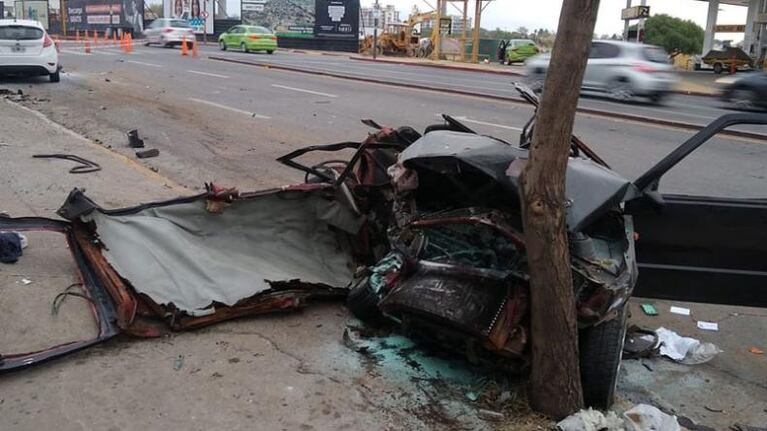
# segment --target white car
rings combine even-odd
[[[6,75],[49,76],[51,82],[59,82],[61,66],[59,59],[58,48],[39,22],[30,20],[0,19],[0,75]]]
[[[145,45],[148,46],[153,43],[162,45],[167,47],[175,45],[180,45],[185,41],[190,44],[195,39],[195,35],[194,31],[188,23],[184,20],[180,19],[161,18],[153,21],[149,27],[144,30],[144,34],[146,38]]]

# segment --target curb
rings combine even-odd
[[[379,60],[370,58],[354,56],[348,56],[352,60],[372,62],[384,64],[393,64],[413,66],[438,68],[443,69],[467,71],[500,75],[515,76],[526,76],[516,72],[497,70],[485,70],[462,66],[443,65],[431,63],[417,63],[394,60]]]
[[[213,56],[206,57],[211,60],[261,67],[336,78],[355,81],[366,82],[396,87],[425,90],[447,94],[467,96],[528,105],[526,101],[519,97],[512,97],[473,93],[468,91],[435,87],[427,85],[392,82],[379,79],[362,77],[354,77],[326,71],[311,71],[296,67],[277,64],[243,60]],[[653,117],[643,117],[632,114],[578,107],[576,111],[577,113],[641,123],[646,123],[698,132],[706,126]],[[752,132],[732,130],[723,130],[718,135],[736,137],[767,141],[767,134],[763,134]]]

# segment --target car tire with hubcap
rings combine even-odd
[[[226,51],[227,47],[225,42],[222,40],[219,41],[219,46],[220,50],[225,51]]]
[[[723,71],[723,65],[720,63],[715,63],[713,66],[713,70],[715,74],[721,74]]]
[[[610,97],[614,100],[622,102],[626,102],[630,101],[633,97],[633,92],[630,83],[627,81],[619,79],[611,82],[608,89],[608,93]]]
[[[242,42],[240,46],[241,51],[246,53],[250,52],[249,51],[245,43],[246,42]]]
[[[610,409],[614,399],[620,367],[627,322],[628,306],[626,303],[616,317],[611,320],[598,325],[580,330],[579,335],[580,368],[584,401],[586,406],[602,410]]]
[[[49,78],[51,83],[56,83],[60,82],[60,71],[57,70],[55,73],[49,74]]]

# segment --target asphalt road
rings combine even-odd
[[[4,86],[25,88],[31,95],[50,100],[33,106],[53,119],[131,156],[123,133],[137,127],[150,145],[161,149],[162,156],[147,162],[186,186],[198,186],[208,179],[239,186],[244,189],[278,185],[300,180],[299,174],[274,162],[276,157],[303,146],[349,140],[361,140],[370,130],[358,121],[368,117],[388,126],[411,125],[420,130],[439,120],[439,113],[450,113],[478,131],[516,143],[521,128],[532,114],[532,109],[524,104],[393,86],[209,60],[215,47],[203,48],[199,59],[181,57],[177,49],[137,47],[129,56],[114,48],[95,48],[92,55],[83,55],[81,48],[67,44],[62,53],[66,72],[58,85],[48,84],[42,79],[17,80]],[[724,196],[765,197],[767,146],[763,142],[731,138],[714,139],[670,172],[660,187],[666,191]],[[617,171],[632,179],[640,175],[691,135],[690,131],[588,115],[577,115],[576,133],[593,146]],[[444,80],[494,92],[494,82],[511,90],[504,76],[447,71],[431,68],[361,62],[340,57],[278,52],[273,55],[214,51],[228,57],[322,68],[334,67],[352,74],[392,76],[396,79]],[[686,109],[715,117],[716,108],[706,108],[700,100]],[[621,105],[600,100],[583,99],[582,103],[605,104],[612,109],[637,109],[632,105]],[[675,111],[670,107],[645,107],[640,109]]]

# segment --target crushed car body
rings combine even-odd
[[[138,336],[158,336],[168,332],[194,328],[242,316],[299,309],[315,298],[345,297],[353,314],[371,323],[393,322],[404,331],[447,345],[481,362],[502,363],[507,368],[523,369],[529,364],[529,283],[520,205],[519,177],[526,162],[535,119],[526,124],[518,145],[478,133],[445,114],[443,123],[428,126],[422,134],[410,127],[390,128],[365,120],[374,130],[363,141],[313,146],[291,152],[277,161],[305,173],[305,183],[250,193],[208,185],[204,194],[120,209],[104,209],[75,188],[57,214],[67,221],[32,218],[0,218],[0,230],[55,230],[66,235],[101,329],[97,338],[30,353],[5,354],[0,357],[0,372],[17,369],[102,341],[122,332]],[[612,402],[626,322],[625,304],[637,286],[638,269],[653,282],[638,288],[651,296],[767,307],[763,287],[767,272],[762,256],[767,249],[767,234],[757,226],[767,218],[767,200],[698,199],[691,208],[717,208],[762,237],[739,238],[734,232],[727,247],[741,259],[721,261],[708,251],[719,244],[706,244],[684,229],[690,220],[673,216],[674,226],[663,224],[666,211],[693,199],[658,193],[658,183],[666,172],[723,128],[736,124],[767,124],[767,116],[732,113],[696,134],[635,182],[620,176],[579,139],[573,136],[566,174],[566,209],[572,273],[580,331],[581,371],[587,403],[596,407],[608,407]],[[670,289],[664,282],[697,272],[709,275],[693,288]],[[730,278],[748,281],[751,290],[735,287],[730,295],[720,293]],[[313,165],[301,164],[302,156],[327,152],[329,161]],[[698,229],[717,224],[717,217],[705,216],[694,221]],[[522,96],[535,105],[538,100],[533,93],[520,88]],[[354,150],[348,161],[332,153]],[[668,241],[677,232],[686,235],[675,244]],[[700,255],[705,257],[705,268],[693,264]]]

